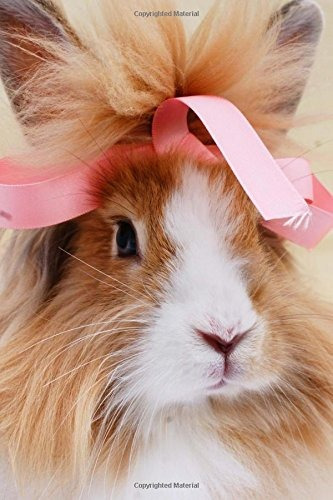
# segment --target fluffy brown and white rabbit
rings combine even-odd
[[[172,153],[159,157],[135,153],[121,158],[110,174],[97,179],[91,193],[103,201],[101,208],[68,222],[46,229],[6,232],[2,244],[0,323],[0,436],[2,459],[0,498],[129,499],[133,498],[266,499],[332,499],[333,430],[333,357],[332,314],[305,291],[282,240],[262,228],[259,215],[225,162],[205,163],[185,154]],[[240,108],[272,152],[281,151],[309,73],[323,23],[318,5],[309,0],[295,0],[283,6],[274,0],[219,0],[190,39],[186,38],[180,18],[173,16],[141,18],[134,11],[172,10],[173,6],[161,1],[69,1],[60,8],[46,0],[0,0],[0,64],[4,82],[29,143],[28,153],[36,165],[80,162],[89,163],[116,143],[149,142],[152,116],[159,103],[172,96],[208,94],[226,97]],[[205,142],[209,141],[200,123],[191,115],[191,129]],[[173,483],[190,483],[180,489]]]

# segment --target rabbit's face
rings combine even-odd
[[[263,314],[260,304],[265,291],[265,281],[270,281],[272,264],[276,258],[263,240],[256,211],[225,164],[197,164],[185,158],[170,157],[163,159],[124,165],[113,179],[103,185],[104,208],[85,217],[76,254],[78,258],[102,272],[95,275],[98,283],[84,281],[82,294],[91,294],[92,302],[101,301],[108,310],[111,317],[121,311],[120,327],[108,339],[112,356],[117,358],[115,379],[123,381],[117,386],[120,397],[129,401],[137,397],[158,407],[165,404],[189,402],[215,395],[233,396],[242,392],[263,390],[273,382],[277,375],[281,353],[278,347],[278,339],[272,339],[268,316]],[[91,275],[92,269],[82,267]],[[82,262],[76,260],[75,265],[82,266]]]

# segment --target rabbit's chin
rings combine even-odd
[[[245,372],[242,376],[229,376],[223,377],[216,383],[207,387],[206,395],[214,397],[225,397],[233,399],[251,393],[265,393],[270,391],[278,377],[271,375],[267,375],[263,378],[257,377],[248,377]]]
[[[272,374],[263,376],[247,376],[245,371],[242,375],[232,376],[225,376],[216,381],[206,378],[191,385],[180,384],[175,384],[172,388],[165,385],[159,389],[153,390],[150,389],[146,394],[146,403],[155,409],[183,405],[199,405],[213,398],[235,401],[240,398],[245,398],[253,396],[257,393],[263,395],[267,394],[274,389],[274,387],[278,380],[277,376]]]

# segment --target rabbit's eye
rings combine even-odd
[[[137,242],[135,230],[132,224],[128,221],[118,221],[118,227],[116,235],[116,240],[118,255],[120,257],[125,257],[137,255]]]

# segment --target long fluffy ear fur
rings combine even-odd
[[[22,86],[36,73],[38,67],[50,57],[45,47],[38,43],[38,37],[46,38],[57,44],[63,43],[68,39],[70,28],[58,9],[48,0],[38,0],[30,1],[14,0],[10,2],[0,1],[0,72],[14,108],[18,111],[27,104],[23,100]]]
[[[86,10],[87,26],[77,25],[76,35],[51,3],[39,0],[17,0],[9,3],[2,0],[0,4],[0,61],[5,80],[21,118],[35,155],[43,162],[76,161],[78,156],[85,162],[119,141],[145,140],[149,139],[151,118],[156,107],[164,100],[173,96],[197,94],[211,94],[224,96],[234,102],[246,115],[269,146],[273,147],[280,138],[280,132],[290,126],[290,118],[302,93],[322,25],[321,15],[315,3],[309,0],[294,0],[280,10],[281,0],[241,0],[234,2],[223,0],[216,2],[191,39],[187,40],[179,17],[151,17],[148,21],[133,15],[139,7],[137,1],[131,0],[121,4],[115,0],[84,3],[72,0],[70,6],[71,12]],[[167,0],[150,0],[143,2],[143,10],[172,10],[172,3]],[[74,17],[70,16],[73,24],[77,24]]]

